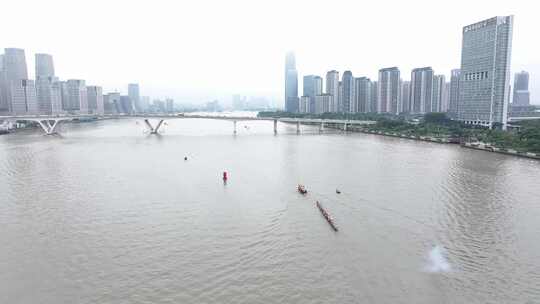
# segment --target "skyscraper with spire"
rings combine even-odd
[[[285,112],[291,112],[295,113],[299,110],[298,87],[298,74],[296,69],[295,58],[294,53],[290,52],[286,54],[285,63],[285,94],[284,98],[285,106]]]

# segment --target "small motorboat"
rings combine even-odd
[[[341,191],[338,189],[336,189],[336,193],[339,194],[341,194]]]
[[[299,193],[304,194],[304,195],[307,194],[307,190],[306,190],[304,185],[299,184],[297,188]]]

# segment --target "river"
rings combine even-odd
[[[0,137],[0,303],[540,303],[540,161],[446,145],[332,130],[319,135],[317,127],[302,126],[302,134],[296,135],[296,125],[279,124],[278,135],[274,137],[272,121],[238,122],[238,135],[232,136],[232,122],[201,119],[170,119],[160,135],[144,134],[142,124],[134,118],[62,125],[62,136],[44,136],[37,128]],[[333,217],[340,231],[334,232],[314,204],[318,200]],[[305,184],[309,194],[302,196],[295,190],[298,183]],[[225,185],[220,177],[225,170],[230,177]]]

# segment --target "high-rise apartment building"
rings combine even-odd
[[[320,76],[312,75],[305,75],[303,79],[303,95],[306,96],[310,96],[321,95],[322,93],[322,79]]]
[[[166,111],[169,113],[174,113],[175,109],[174,104],[174,100],[170,98],[168,98],[165,100],[166,106]]]
[[[443,104],[443,100],[445,92],[445,87],[446,83],[444,75],[434,75],[433,78],[433,91],[432,95],[431,112],[442,112]]]
[[[450,82],[447,81],[444,86],[444,90],[442,100],[440,112],[448,113],[449,105],[450,87]]]
[[[139,113],[143,111],[142,106],[140,100],[140,95],[139,84],[134,83],[130,83],[129,85],[128,83],[128,95],[130,99],[133,104],[135,111]]]
[[[31,86],[36,85],[32,82],[21,82],[21,80],[28,80],[27,66],[25,57],[25,53],[23,49],[11,48],[6,48],[2,57],[2,75],[0,78],[0,90],[2,95],[0,97],[0,106],[3,111],[13,111],[14,103],[17,103],[16,107],[20,107],[20,100],[16,101],[13,100],[13,94],[12,89],[15,87],[20,91],[15,93],[18,94],[22,92],[19,90],[27,90],[27,84]],[[19,112],[22,109],[18,108]]]
[[[356,108],[355,99],[355,91],[354,93],[355,80],[351,71],[345,71],[343,74],[341,84],[342,82],[342,91],[341,108],[339,112],[346,113],[352,113],[357,112]]]
[[[299,100],[298,111],[300,113],[310,113],[310,96],[301,96]]]
[[[400,90],[399,86],[400,82],[400,70],[396,67],[392,67],[390,68],[386,68],[379,70],[378,83],[378,90],[377,97],[378,95],[377,110],[378,113],[384,113],[399,114],[398,110],[400,95]]]
[[[460,82],[457,119],[466,123],[492,127],[495,124],[499,124],[505,129],[506,127],[510,87],[510,69],[513,23],[513,16],[499,16],[468,25],[463,28]]]
[[[98,86],[87,86],[87,95],[88,109],[88,113],[93,114],[103,115],[104,113],[104,105],[102,87]]]
[[[448,96],[449,94],[448,114],[451,119],[457,119],[459,95],[460,74],[460,70],[458,69],[452,69],[451,74],[449,92]]]
[[[84,80],[74,79],[70,79],[65,82],[65,86],[63,86],[62,101],[64,110],[70,113],[88,114],[87,91],[86,86]]]
[[[525,71],[520,72],[515,74],[514,77],[513,98],[512,102],[514,106],[526,106],[530,105],[529,79],[529,73]]]
[[[153,101],[153,105],[152,107],[154,112],[162,113],[166,112],[166,108],[165,101],[159,100],[160,99],[156,99],[154,100]],[[212,111],[217,105],[218,104],[208,103],[207,104],[207,108],[213,108],[209,111]],[[208,104],[214,104],[209,106]]]
[[[401,86],[401,92],[400,96],[401,96],[400,108],[400,112],[406,113],[410,113],[410,81],[402,81]]]
[[[21,79],[19,80],[11,81],[11,86],[10,90],[11,94],[11,110],[12,114],[17,115],[39,114],[39,109],[36,97],[35,81],[26,79]]]
[[[285,65],[285,111],[290,112],[298,112],[298,103],[299,105],[298,96],[298,74],[296,69],[295,58],[294,53],[290,52],[286,54]]]
[[[27,66],[25,56],[25,52],[23,49],[11,48],[6,48],[4,56],[4,67],[6,75],[7,80],[14,81],[24,79],[28,79]]]
[[[40,79],[41,78],[54,77],[55,75],[54,65],[52,56],[48,54],[38,53],[36,54],[35,55],[35,74],[36,80]]]
[[[342,112],[341,110],[343,107],[343,85],[342,81],[339,81],[338,84],[338,96],[337,100],[338,100],[337,108],[337,112]]]
[[[132,101],[130,97],[126,95],[121,95],[120,98],[120,107],[119,112],[121,113],[128,114],[132,114],[134,110],[134,106]]]
[[[9,111],[8,95],[7,88],[7,84],[5,76],[4,61],[4,54],[0,54],[0,113]]]
[[[148,96],[142,96],[141,99],[141,104],[143,112],[147,112],[149,110],[150,104],[150,97]]]
[[[104,106],[104,110],[105,114],[115,114],[122,113],[120,101],[121,95],[120,97],[120,93],[115,92],[113,93],[109,93],[103,97]]]
[[[246,96],[242,96],[238,94],[236,94],[232,96],[232,106],[234,110],[245,110],[247,106]]]
[[[331,101],[329,107],[329,112],[338,112],[338,108],[339,102],[338,98],[339,96],[339,72],[335,70],[332,70],[327,72],[326,77],[326,93],[332,96]]]
[[[370,113],[377,113],[378,111],[378,81],[372,81],[371,84],[371,102]]]
[[[410,112],[414,114],[422,114],[432,112],[433,78],[434,74],[431,67],[425,67],[413,69],[411,73],[410,92]]]
[[[62,105],[62,90],[61,85],[57,77],[51,76],[41,76],[35,80],[36,90],[36,94],[39,111],[40,114],[51,115],[55,115],[59,114],[63,112]]]
[[[355,78],[355,101],[357,112],[362,113],[366,113],[371,112],[371,94],[372,92],[370,79],[366,77]]]
[[[320,95],[316,95],[315,98],[315,108],[314,113],[316,114],[320,114],[324,113],[329,112],[330,104],[332,97],[331,95],[327,94],[322,94]]]
[[[315,96],[317,95],[321,95],[323,87],[322,89],[323,84],[322,83],[322,79],[320,76],[312,75],[307,75],[303,77],[303,96],[307,96],[310,97],[310,104],[309,109],[310,113],[314,113],[316,108],[315,103]]]

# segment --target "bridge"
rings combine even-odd
[[[518,116],[508,117],[508,122],[526,121],[529,120],[539,120],[540,118],[540,112],[539,115],[535,116]]]
[[[57,134],[57,128],[60,122],[65,121],[78,120],[88,118],[95,118],[95,115],[59,115],[55,116],[41,115],[17,115],[13,116],[0,116],[0,121],[7,122],[14,122],[21,121],[32,122],[36,122],[42,128],[46,135],[50,135]]]
[[[319,132],[323,132],[326,125],[340,126],[342,130],[347,131],[348,127],[354,125],[365,125],[374,124],[376,121],[347,120],[325,119],[293,118],[257,117],[234,116],[216,115],[196,115],[174,114],[167,115],[165,114],[141,114],[119,115],[99,115],[83,114],[81,115],[26,115],[0,116],[0,121],[9,122],[25,121],[38,123],[46,135],[58,134],[58,124],[65,121],[106,118],[111,119],[132,118],[141,119],[146,127],[150,134],[157,134],[165,121],[172,119],[210,119],[231,121],[233,124],[233,134],[237,135],[237,122],[242,121],[272,121],[274,134],[277,134],[277,126],[278,122],[296,124],[296,133],[300,134],[300,124],[319,125]],[[157,121],[156,125],[152,120]]]

